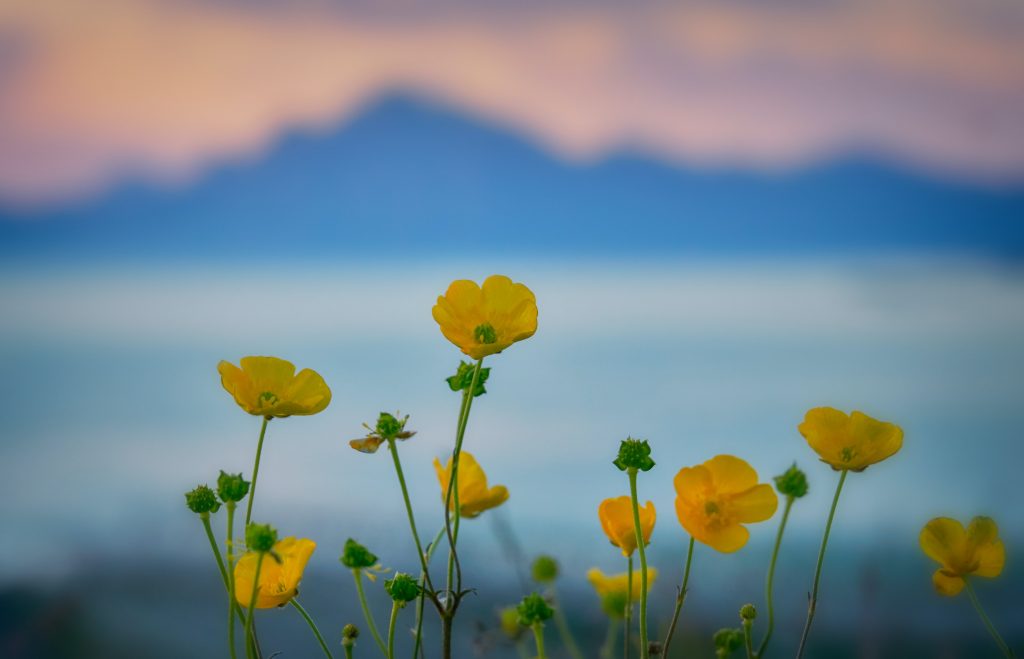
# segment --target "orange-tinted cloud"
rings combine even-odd
[[[985,180],[1024,180],[1024,5],[1017,0],[849,0],[821,6],[798,1],[678,3],[619,10],[607,7],[531,5],[512,10],[448,8],[431,16],[333,10],[319,4],[259,4],[173,0],[8,0],[0,6],[0,200],[45,201],[88,194],[127,174],[173,179],[190,176],[211,160],[256,154],[286,126],[334,124],[383,91],[403,89],[421,93],[516,130],[565,158],[593,158],[625,145],[677,161],[784,168],[852,148],[872,149],[921,168]]]

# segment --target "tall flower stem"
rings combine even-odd
[[[554,619],[564,646],[569,655],[574,659],[583,659],[582,654],[574,638],[563,609],[560,605],[556,594],[553,587],[550,591],[550,597],[554,611]]]
[[[752,627],[753,621],[745,619],[742,622],[743,633],[744,637],[744,645],[747,659],[754,659],[757,657],[754,653],[752,635]]]
[[[424,604],[426,596],[426,591],[421,591],[420,595],[417,601],[416,618],[416,627],[415,640],[413,652],[413,659],[422,652],[422,632]],[[426,562],[428,566],[445,530],[441,528],[426,550]],[[420,587],[423,589],[426,577],[426,571],[420,576]]]
[[[258,473],[265,434],[270,417],[264,417],[262,423],[261,429],[258,441],[253,470],[251,487],[248,500],[245,522],[247,528],[251,520],[252,509],[256,491]]]
[[[403,471],[399,456],[396,442],[394,438],[389,438],[387,441],[389,450],[392,456],[395,469],[400,485],[405,505],[409,523],[426,584],[432,590],[434,590],[430,579],[427,561],[418,533]]]
[[[313,620],[308,613],[298,602],[295,598],[292,598],[289,603],[296,609],[306,622],[319,643],[326,656],[330,659],[334,659],[324,639]]]
[[[394,648],[395,632],[399,609],[401,608],[398,601],[394,601],[393,604],[389,623],[387,647],[386,655],[388,659],[394,659]]]
[[[668,652],[676,629],[681,610],[683,606],[688,589],[688,583],[695,542],[692,536],[689,542],[682,583],[677,593],[676,602],[672,620],[663,645],[662,654],[665,658],[669,656]]]
[[[531,625],[535,640],[537,649],[537,659],[547,659],[546,657],[544,645],[543,624],[538,622]]]
[[[209,513],[202,513],[200,516],[205,532],[214,555],[226,589],[228,586],[228,577],[224,562],[216,540],[211,527]]]
[[[253,586],[246,617],[245,626],[245,634],[247,638],[252,636],[253,632],[253,623],[255,606],[257,599],[259,588],[259,579],[265,554],[264,552],[260,552],[257,558],[257,562],[254,574]],[[253,656],[249,649],[250,646],[247,643],[247,656]]]
[[[631,554],[627,559],[627,593],[626,606],[624,614],[624,658],[629,659],[631,652],[631,626],[633,602],[633,559]]]
[[[640,523],[637,490],[637,468],[629,468],[628,472],[631,496],[634,528],[638,553],[640,558],[641,572],[640,629],[640,655],[642,659],[647,659],[649,654],[649,646],[647,632],[647,608],[648,586],[647,565],[643,535]]]
[[[759,658],[763,656],[773,632],[774,626],[773,582],[776,564],[783,536],[790,512],[795,499],[792,495],[786,497],[785,505],[773,549],[767,574],[765,595],[768,619],[765,634],[754,656]]]
[[[362,581],[362,570],[358,568],[352,570],[356,586],[358,596],[367,625],[375,641],[382,653],[387,654],[387,648],[378,631],[373,617],[368,605],[365,594]]]
[[[227,587],[229,596],[228,615],[228,639],[230,659],[236,659],[235,627],[234,618],[236,610],[241,616],[241,612],[236,601],[234,577],[234,548],[233,531],[235,510],[237,505],[235,501],[229,501],[225,502],[227,519],[226,542],[227,564]]]
[[[809,604],[807,618],[801,637],[796,657],[798,659],[803,657],[806,645],[816,608],[817,596],[823,563],[831,528],[839,499],[848,471],[843,469],[834,496],[824,533],[820,549],[811,593],[809,599]]]
[[[1015,655],[1000,635],[980,604],[970,580],[965,578],[966,590],[970,600],[986,628],[1000,649],[1004,656],[1008,659],[1014,659]]]
[[[615,641],[617,636],[618,622],[616,619],[609,619],[609,624],[605,640],[599,652],[600,659],[613,659]]]

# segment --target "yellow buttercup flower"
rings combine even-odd
[[[499,353],[514,343],[529,338],[536,332],[538,311],[534,294],[523,284],[514,282],[506,276],[492,275],[485,280],[482,286],[468,280],[453,281],[445,294],[438,297],[437,303],[432,310],[432,315],[446,338],[461,349],[463,353],[477,360],[489,355]]]
[[[485,511],[499,506],[509,498],[509,492],[503,484],[488,488],[487,476],[472,454],[462,450],[459,455],[458,492],[460,515],[467,518],[475,518]],[[438,458],[434,458],[434,466],[441,489],[442,502],[447,501],[447,493],[451,475],[451,457],[443,468]],[[451,507],[454,511],[454,496]]]
[[[831,407],[820,407],[809,410],[798,429],[822,461],[830,465],[836,470],[862,471],[871,465],[882,461],[899,451],[903,441],[903,430],[895,424],[879,421],[856,410],[849,415]]]
[[[745,460],[729,455],[718,455],[700,465],[682,468],[673,480],[676,492],[675,507],[680,524],[695,539],[723,553],[734,552],[743,547],[749,539],[749,532],[743,524],[765,521],[775,513],[778,503],[777,495],[770,485],[758,482],[757,473]]]
[[[619,547],[622,551],[623,556],[630,556],[635,551],[637,546],[631,498],[627,495],[603,500],[599,505],[598,513],[602,528],[613,545]],[[645,505],[639,508],[639,514],[641,531],[645,546],[650,543],[650,539],[656,520],[656,512],[653,502],[647,501]]]
[[[312,540],[302,538],[288,537],[277,542],[270,553],[264,555],[259,575],[259,582],[255,608],[262,609],[278,607],[286,604],[298,594],[297,589],[308,561],[316,546]],[[249,552],[240,558],[234,569],[235,593],[237,602],[247,608],[251,598],[258,557],[257,552]],[[280,563],[274,558],[273,554],[280,558]]]
[[[586,574],[587,578],[599,596],[603,597],[609,595],[626,595],[628,590],[628,572],[612,575],[606,575],[599,569],[595,567],[590,569]],[[653,584],[657,577],[658,571],[652,567],[648,567],[648,582],[649,586]],[[639,589],[639,575],[634,572],[634,595]]]
[[[928,522],[922,530],[919,537],[920,545],[925,554],[943,566],[933,573],[933,583],[939,593],[946,596],[954,596],[964,588],[968,576],[992,578],[1000,575],[1005,563],[1005,548],[998,536],[998,527],[992,518],[979,516],[972,519],[966,531],[959,521],[944,517],[935,518]]]
[[[285,417],[293,415],[313,415],[325,409],[331,401],[331,392],[322,377],[312,369],[304,369],[296,375],[293,363],[274,357],[251,356],[240,359],[240,368],[226,361],[221,361],[218,366],[223,386],[234,398],[237,404],[250,414],[266,417]]]

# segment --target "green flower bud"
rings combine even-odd
[[[808,485],[806,476],[794,463],[786,472],[774,478],[777,490],[785,496],[790,496],[794,498],[800,498],[806,495],[808,491]]]
[[[614,619],[623,619],[627,601],[627,597],[625,593],[620,593],[616,592],[605,595],[601,598],[601,606],[603,611],[610,617]]]
[[[238,502],[245,498],[249,491],[250,483],[243,478],[241,473],[237,474],[229,474],[221,470],[217,483],[218,494],[223,502]]]
[[[638,440],[630,437],[621,442],[617,459],[612,463],[623,472],[629,469],[637,469],[646,472],[655,466],[655,462],[650,457],[651,450],[647,440]]]
[[[744,642],[744,636],[742,630],[738,629],[720,629],[714,634],[713,639],[716,650],[716,654],[720,657],[725,657],[734,652],[742,646]]]
[[[542,555],[537,557],[532,565],[532,576],[534,580],[540,583],[552,583],[557,579],[559,572],[559,567],[557,561],[552,557],[546,555]]]
[[[342,632],[342,643],[343,647],[353,647],[359,635],[359,629],[351,623],[344,626]]]
[[[518,621],[521,626],[530,627],[535,624],[544,622],[552,617],[554,612],[542,596],[536,593],[532,593],[524,598],[517,608],[518,617]]]
[[[500,625],[503,632],[509,639],[514,641],[518,639],[524,631],[518,620],[519,616],[516,606],[510,606],[499,610]]]
[[[220,505],[213,491],[206,485],[200,485],[189,492],[185,493],[186,504],[191,511],[197,514],[204,514],[215,513],[219,509]]]
[[[245,535],[247,548],[251,551],[262,553],[269,552],[277,541],[278,537],[277,531],[268,524],[262,524],[250,523],[246,529]]]
[[[751,621],[755,620],[757,616],[757,612],[755,606],[749,603],[742,606],[739,612],[741,620],[746,621]]]
[[[385,581],[384,586],[386,591],[394,601],[403,605],[416,599],[421,594],[421,589],[416,580],[410,575],[403,573],[396,573],[394,578]]]
[[[344,546],[343,553],[339,560],[342,564],[351,569],[361,569],[371,567],[377,563],[378,558],[365,547],[360,544],[353,539],[348,538]]]
[[[378,436],[385,440],[392,440],[398,438],[403,433],[404,427],[408,419],[408,415],[400,419],[389,413],[385,412],[381,412],[376,425],[376,432]]]
[[[472,382],[473,373],[476,367],[474,363],[460,362],[456,374],[446,379],[446,381],[452,391],[465,391],[471,386]],[[473,394],[474,398],[487,392],[484,385],[487,380],[491,369],[488,367],[481,368]]]

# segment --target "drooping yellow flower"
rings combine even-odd
[[[979,516],[972,519],[966,531],[959,521],[944,517],[935,518],[928,522],[922,530],[919,537],[920,545],[925,554],[943,566],[933,573],[933,584],[939,593],[946,596],[955,596],[964,588],[966,577],[971,576],[991,578],[999,576],[1005,564],[1005,548],[998,536],[998,527],[992,518]]]
[[[903,430],[895,424],[876,420],[857,410],[848,415],[831,407],[818,407],[808,411],[803,422],[797,428],[821,460],[837,470],[848,470],[858,472],[895,454],[902,447]]]
[[[606,575],[599,568],[590,568],[586,574],[587,578],[599,596],[603,597],[607,595],[626,595],[628,590],[628,572],[612,575]],[[648,567],[648,582],[649,586],[653,584],[657,577],[658,571],[652,567]],[[639,574],[634,572],[634,595],[639,592]]]
[[[675,507],[680,524],[695,539],[723,553],[731,553],[743,547],[749,539],[749,532],[743,524],[765,521],[775,513],[778,503],[777,496],[771,485],[758,483],[757,473],[745,460],[729,455],[718,455],[700,465],[682,468],[673,480],[676,492]]]
[[[503,484],[489,487],[486,475],[472,454],[462,450],[459,455],[458,485],[459,511],[462,517],[475,518],[485,511],[499,506],[509,498],[509,492]],[[442,502],[447,501],[447,493],[451,475],[451,457],[443,468],[438,458],[434,458],[434,466],[441,489]],[[451,504],[454,511],[454,496]]]
[[[240,359],[240,368],[226,361],[221,361],[218,367],[223,387],[233,396],[237,404],[250,414],[266,417],[285,417],[293,415],[313,415],[325,409],[331,401],[331,392],[322,377],[312,369],[304,369],[296,375],[293,363],[274,357],[251,356]]]
[[[622,551],[623,556],[630,556],[635,551],[637,546],[631,499],[628,495],[603,500],[599,505],[598,513],[602,528],[613,545],[619,547]],[[656,511],[653,503],[648,500],[644,506],[639,507],[639,514],[641,531],[645,546],[650,543],[651,536],[656,520]]]
[[[468,280],[457,280],[451,283],[446,293],[438,298],[437,303],[432,310],[432,314],[445,337],[473,359],[480,359],[488,355],[499,353],[514,343],[531,337],[536,332],[538,311],[534,294],[523,284],[514,282],[506,276],[492,275],[485,280],[482,286]]]
[[[286,604],[297,595],[297,589],[308,561],[316,546],[312,540],[302,538],[288,537],[275,543],[272,552],[282,560],[279,564],[270,552],[264,556],[260,570],[257,596],[255,608],[262,609],[278,607]],[[257,552],[248,552],[240,558],[235,566],[234,575],[236,600],[243,606],[248,607],[251,599],[258,557]]]

